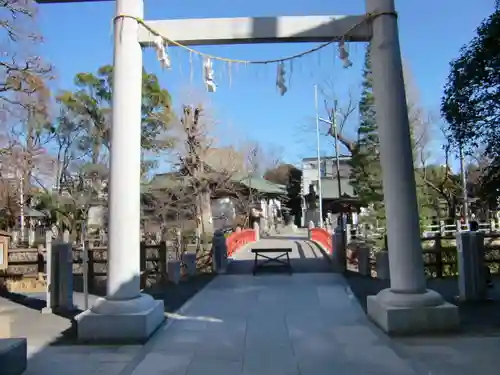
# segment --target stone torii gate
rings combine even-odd
[[[186,45],[286,42],[323,42],[343,38],[347,41],[364,42],[371,41],[371,56],[373,72],[373,87],[379,136],[385,198],[391,281],[391,287],[368,299],[368,315],[386,332],[406,333],[437,329],[454,328],[458,323],[458,312],[455,306],[445,303],[439,294],[426,288],[424,274],[408,113],[406,102],[397,21],[394,0],[366,0],[366,15],[340,17],[334,16],[317,16],[262,18],[231,18],[146,21],[145,24],[166,37]],[[140,219],[141,81],[143,64],[141,45],[150,46],[156,37],[137,21],[144,18],[144,0],[116,0],[116,17],[114,23],[114,63],[112,121],[110,160],[109,227],[107,296],[98,300],[94,306],[77,317],[79,338],[86,340],[104,340],[115,339],[146,340],[164,319],[163,303],[141,293],[139,279]],[[90,0],[36,0],[40,3],[76,2]]]

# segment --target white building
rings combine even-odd
[[[339,212],[338,205],[340,197],[355,198],[356,195],[350,181],[351,166],[349,164],[350,156],[339,156],[340,185],[340,194],[337,176],[336,157],[327,156],[320,158],[321,189],[323,205],[323,210],[324,216],[329,210],[333,213]],[[302,159],[302,178],[301,195],[304,196],[309,193],[309,185],[313,185],[316,193],[319,195],[318,180],[318,162],[317,157],[310,157]],[[306,211],[305,201],[303,201],[303,212]],[[303,213],[302,218],[306,217]]]

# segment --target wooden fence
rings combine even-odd
[[[440,278],[448,276],[454,276],[458,275],[457,253],[456,237],[451,235],[443,236],[439,234],[432,237],[426,237],[422,238],[424,263],[426,268],[426,272],[427,276]],[[499,273],[500,259],[500,234],[496,233],[487,233],[484,238],[485,262],[489,267],[492,273]]]
[[[454,235],[448,235],[444,236],[438,234],[431,237],[422,237],[422,253],[426,276],[432,278],[438,278],[449,277],[458,275],[458,267],[456,239]],[[486,233],[484,239],[485,263],[488,265],[492,274],[500,274],[500,233]],[[356,265],[358,255],[356,250],[358,246],[365,243],[358,240],[351,243],[348,247],[347,259],[351,265]],[[370,253],[370,259],[372,274],[376,274],[376,269],[375,250]]]
[[[0,287],[13,292],[19,291],[28,292],[46,291],[46,251],[41,245],[39,248],[19,248],[9,249],[8,256],[8,266],[6,270],[0,271]],[[177,250],[166,241],[154,244],[142,242],[140,252],[141,287],[144,288],[167,281],[167,264],[169,260],[178,258]],[[105,292],[107,272],[107,247],[97,246],[89,246],[88,253],[88,271],[89,289],[91,293],[101,294]],[[73,249],[73,263],[74,287],[77,292],[83,290],[83,250],[80,246]],[[196,261],[206,263],[212,259],[200,259]],[[187,251],[193,251],[188,244]]]
[[[444,236],[448,235],[452,235],[458,232],[470,230],[470,225],[457,221],[453,224],[446,224],[443,220],[438,224],[430,225],[423,227],[423,232],[424,236],[432,236],[438,234]],[[479,227],[478,231],[489,233],[500,232],[500,221],[495,220],[491,220],[486,222],[478,222]]]
[[[423,237],[432,237],[438,234],[442,236],[453,235],[458,232],[470,230],[470,226],[459,221],[452,224],[446,224],[443,220],[438,224],[428,225],[422,228],[422,233]],[[379,227],[374,228],[364,224],[359,224],[356,228],[356,233],[362,237],[376,238],[385,235],[385,228]],[[489,220],[491,221],[480,222],[478,231],[486,233],[500,233],[500,220]]]

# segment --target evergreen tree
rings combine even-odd
[[[368,46],[365,57],[365,62],[363,73],[362,91],[359,106],[360,121],[358,131],[358,139],[354,147],[350,148],[352,153],[351,168],[351,183],[364,206],[370,209],[368,221],[381,227],[385,226],[385,212],[382,177],[382,170],[380,160],[380,146],[378,134],[378,129],[375,116],[375,102],[372,87],[372,68],[370,58],[370,46]],[[418,104],[415,86],[407,69],[404,71],[412,146],[414,162],[418,162],[419,155],[416,138],[420,138],[419,129],[425,121],[422,109]],[[431,204],[428,187],[422,176],[422,168],[416,168],[415,172],[418,202],[422,226],[426,223],[425,219],[433,215],[428,207],[433,205]]]
[[[481,194],[485,200],[495,202],[499,196],[498,192],[500,187],[500,139],[498,132],[500,121],[500,1],[497,0],[494,12],[477,27],[475,37],[461,49],[459,56],[451,62],[449,74],[441,104],[441,113],[447,122],[450,141],[454,144],[455,148],[462,147],[469,152],[480,150],[484,157],[490,160],[489,166],[485,170],[480,184],[482,188]]]
[[[365,64],[363,72],[362,94],[359,104],[360,126],[359,124],[357,146],[352,154],[351,167],[351,182],[359,198],[366,206],[370,207],[373,214],[369,217],[374,223],[378,220],[379,224],[385,223],[385,212],[383,199],[382,174],[379,151],[380,147],[377,127],[375,115],[375,106],[372,88],[372,70],[370,58],[370,46],[368,46],[365,57]]]

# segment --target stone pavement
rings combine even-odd
[[[64,333],[72,328],[71,319],[53,314],[41,314],[40,311],[45,305],[46,293],[25,293],[23,301],[24,304],[16,303],[5,298],[0,297],[0,321],[8,322],[8,332],[0,333],[0,337],[10,335],[10,337],[23,337],[27,338],[27,344],[28,354],[36,353],[48,345],[60,339]],[[74,293],[74,303],[80,310],[84,309],[83,293]],[[98,297],[89,294],[89,304],[92,305]]]
[[[414,374],[412,368],[393,351],[386,338],[369,325],[362,310],[341,275],[308,273],[292,275],[263,275],[254,277],[249,275],[228,275],[217,277],[203,290],[192,298],[177,314],[171,315],[169,320],[145,346],[115,347],[51,346],[31,355],[26,375],[95,375],[99,374],[120,375],[161,374],[165,375],[228,374],[264,375],[327,374]]]
[[[419,368],[421,374],[432,375],[469,375],[473,374],[488,375],[495,375],[500,373],[500,366],[498,357],[500,352],[500,337],[470,336],[465,336],[458,334],[454,336],[399,338],[393,340],[393,343],[412,360],[418,370]]]
[[[321,258],[322,253],[305,239],[297,237],[290,242],[274,239],[267,239],[251,246],[294,246],[294,258],[297,266],[304,267],[306,273],[282,274],[259,274],[255,277],[247,274],[225,275],[217,277],[174,314],[168,314],[168,321],[145,346],[50,346],[31,351],[26,375],[197,375],[238,375],[309,375],[335,374],[390,375],[464,375],[476,372],[482,375],[498,374],[498,354],[500,350],[500,337],[474,338],[457,336],[438,338],[422,337],[418,338],[390,339],[370,323],[342,275],[331,273],[313,273],[313,265],[304,266],[308,261]],[[237,254],[233,265],[244,262],[249,255],[248,250]]]
[[[340,374],[395,375],[416,374],[411,366],[394,352],[387,340],[367,323],[364,313],[350,293],[342,276],[333,274],[310,274],[252,276],[246,275],[230,275],[218,277],[204,290],[195,296],[180,312],[180,319],[174,319],[145,346],[144,354],[131,374],[136,375],[149,374],[188,375],[207,374],[222,375],[293,375],[306,374],[323,375]]]

